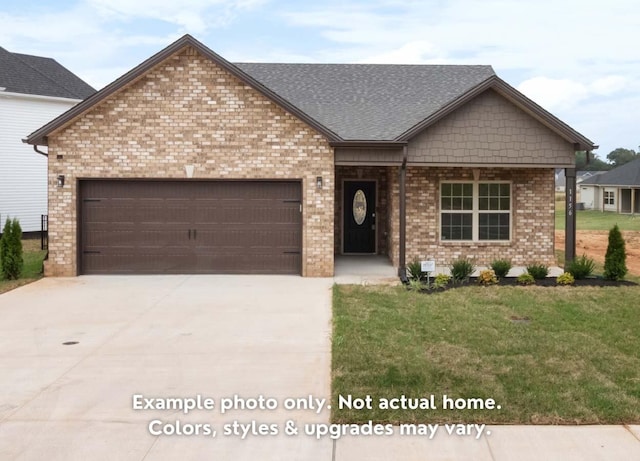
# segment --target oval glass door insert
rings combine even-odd
[[[354,219],[357,225],[362,225],[365,220],[366,216],[367,208],[367,204],[366,197],[364,193],[361,189],[358,189],[354,196],[352,210]]]

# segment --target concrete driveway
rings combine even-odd
[[[328,423],[329,411],[325,406],[318,410],[320,400],[330,398],[330,308],[332,279],[309,279],[285,276],[96,276],[66,279],[48,278],[0,296],[0,460],[103,460],[248,459],[331,459],[333,446],[329,438],[287,436],[284,432],[285,421],[294,421],[298,428],[304,423]],[[184,433],[188,435],[151,435],[149,423],[154,421],[151,431]],[[245,407],[220,413],[224,398],[228,406]],[[134,409],[133,396],[138,394],[142,409]],[[186,415],[179,406],[198,406]],[[212,399],[214,408],[206,409],[206,398]],[[261,409],[276,402],[277,409]],[[295,408],[285,410],[285,402]]]

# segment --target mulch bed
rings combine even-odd
[[[588,277],[590,278],[575,280],[574,286],[578,287],[582,286],[605,287],[611,286],[615,287],[624,286],[637,286],[638,284],[634,282],[626,280],[614,281],[605,279],[601,277]],[[523,285],[517,282],[517,277],[507,277],[499,280],[498,286],[531,286],[554,287],[562,287],[567,285],[558,285],[556,281],[556,277],[548,277],[542,280],[536,280],[534,284],[530,285]],[[470,277],[467,281],[455,284],[449,283],[446,287],[428,290],[424,289],[420,291],[427,294],[441,292],[451,289],[459,288],[467,286],[478,286],[478,277]],[[568,287],[572,287],[570,284]]]

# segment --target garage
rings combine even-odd
[[[301,274],[302,227],[301,186],[300,181],[241,181],[80,180],[79,185],[80,192],[79,241],[79,272],[83,274],[195,274],[200,273]]]

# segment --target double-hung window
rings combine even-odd
[[[511,184],[507,182],[442,182],[440,192],[440,230],[441,240],[476,241],[490,241],[511,240]]]
[[[614,200],[615,195],[613,191],[605,191],[604,194],[604,204],[607,205],[615,205],[615,198]]]

